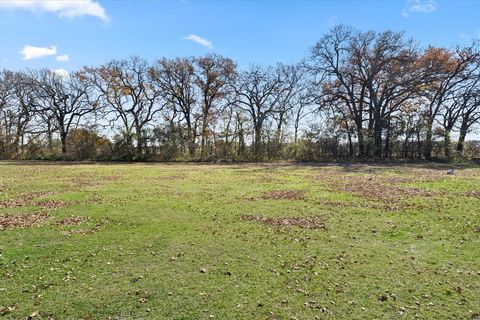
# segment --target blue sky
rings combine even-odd
[[[152,60],[163,57],[200,55],[213,52],[233,58],[243,68],[252,63],[271,64],[278,62],[291,63],[301,60],[307,53],[309,48],[334,24],[341,23],[365,30],[386,30],[405,31],[407,35],[415,38],[423,45],[452,46],[456,44],[464,44],[480,36],[480,1],[438,1],[428,0],[366,1],[202,1],[184,0],[171,1],[85,0],[66,0],[62,2],[45,0],[0,0],[0,67],[9,69],[40,68],[61,69],[72,71],[84,65],[99,65],[113,58],[120,58],[136,55]]]

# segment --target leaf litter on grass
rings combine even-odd
[[[273,226],[287,227],[294,226],[307,229],[320,229],[327,230],[327,226],[322,218],[317,216],[313,217],[286,217],[278,218],[266,217],[255,215],[242,215],[241,218],[243,220],[264,223],[262,224]]]
[[[289,200],[303,200],[305,197],[305,191],[303,190],[295,190],[288,189],[284,190],[275,190],[266,192],[261,195],[261,199],[267,199],[282,200],[280,199]]]
[[[8,214],[0,216],[0,230],[3,230],[13,228],[19,228],[32,227],[41,225],[46,222],[49,218],[48,214],[44,212],[35,212],[37,213]]]

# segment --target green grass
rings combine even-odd
[[[25,206],[0,208],[0,216],[45,211],[50,218],[39,226],[0,229],[0,319],[23,319],[31,315],[39,319],[407,319],[480,319],[480,234],[476,229],[480,224],[480,168],[458,168],[453,176],[447,175],[445,167],[395,166],[376,166],[214,165],[178,164],[78,164],[0,162],[0,200],[20,199],[33,192],[49,192]],[[242,215],[278,218],[320,216],[328,230],[270,225],[241,219]],[[373,194],[368,197],[348,188],[349,184],[370,178],[373,184],[384,182],[386,193],[392,193],[393,187],[431,191],[432,197],[415,194],[385,198],[383,194]],[[268,199],[268,191],[304,190],[304,199]],[[59,225],[54,222],[70,216],[81,216],[89,219],[78,225]],[[48,210],[37,206],[34,201],[62,200],[66,205]]]

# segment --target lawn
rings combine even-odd
[[[366,165],[295,165],[289,164],[249,165],[155,164],[78,164],[2,162],[0,169],[0,318],[11,319],[376,319],[480,319],[480,167],[458,167],[452,176],[447,174],[447,167],[438,165],[400,165],[396,166]]]

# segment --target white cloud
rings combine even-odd
[[[437,4],[435,0],[407,0],[407,2],[408,8],[402,10],[402,14],[400,14],[404,17],[408,17],[411,13],[420,13],[427,14],[432,12],[436,10],[437,6]]]
[[[54,73],[62,77],[66,77],[70,74],[69,73],[67,70],[63,69],[55,69],[51,71],[55,72]]]
[[[56,60],[60,62],[64,62],[69,61],[69,56],[66,54],[62,55],[56,56]]]
[[[194,34],[191,34],[183,38],[187,40],[193,41],[201,45],[210,50],[213,49],[213,44],[208,40],[199,36]]]
[[[25,60],[30,60],[36,58],[40,58],[48,56],[52,56],[57,54],[57,48],[56,46],[44,47],[36,47],[28,45],[26,45],[18,52],[23,56],[22,59]]]
[[[60,18],[72,18],[86,16],[93,16],[105,21],[109,21],[110,17],[106,14],[106,10],[97,1],[89,0],[0,0],[0,8],[15,9],[20,9],[34,11],[45,11],[55,13],[57,13]]]

